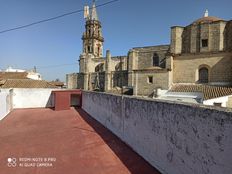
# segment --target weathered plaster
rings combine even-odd
[[[138,153],[150,163],[157,168],[163,173],[178,174],[194,174],[198,173],[207,174],[216,174],[221,173],[226,174],[230,174],[232,170],[231,161],[232,163],[232,133],[232,110],[198,105],[184,104],[159,100],[152,100],[114,95],[101,93],[89,92],[84,91],[83,94],[83,109],[128,144]]]

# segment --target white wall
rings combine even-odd
[[[9,90],[0,90],[0,120],[4,118],[10,111],[10,94]]]
[[[232,142],[232,109],[215,108],[201,105],[183,104],[159,100],[151,100],[131,97],[119,96],[110,94],[90,92],[84,91],[82,95],[83,109],[102,124],[114,133],[151,164],[163,173],[172,174],[231,174],[232,168],[232,150],[231,146]]]
[[[29,78],[35,80],[42,80],[41,74],[33,72],[28,72],[27,78]]]
[[[223,107],[227,107],[228,98],[232,96],[232,95],[228,95],[230,96],[227,96],[216,98],[203,101],[203,104],[208,105],[214,105],[214,103],[222,103],[221,107],[222,106]]]
[[[29,88],[31,89],[25,88],[16,88],[12,89],[1,89],[0,96],[0,120],[4,118],[12,109],[17,108],[39,108],[50,107],[54,107],[54,99],[51,93],[54,90],[61,90],[59,89],[54,89],[34,88]]]
[[[55,90],[53,89],[52,89],[33,88],[27,89],[28,88],[22,89],[23,88],[18,89],[14,88],[16,89],[13,89],[13,108],[34,108],[53,107],[54,105],[53,99],[51,95],[51,91]]]

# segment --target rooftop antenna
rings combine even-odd
[[[207,9],[206,10],[204,14],[204,17],[208,17],[209,15],[209,13]]]
[[[34,65],[33,72],[35,72],[36,74],[37,70],[36,65],[35,67]]]

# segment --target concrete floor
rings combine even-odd
[[[0,122],[0,173],[3,174],[74,174],[90,174],[94,173],[99,174],[130,174],[160,174],[157,170],[150,165],[130,148],[109,131],[106,129],[82,110],[71,108],[73,109],[62,111],[56,111],[49,109],[20,109],[12,111],[11,113]],[[7,158],[16,158],[17,167],[11,166],[12,162],[9,162],[10,167],[9,168]],[[54,161],[44,162],[48,158],[53,158]],[[44,164],[48,165],[42,167],[36,165],[44,165]],[[25,161],[27,160],[37,160],[35,161]]]

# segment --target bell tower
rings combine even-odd
[[[95,2],[95,0],[94,0],[92,8],[90,8],[90,13],[89,11],[89,7],[87,6],[85,6],[84,11],[84,17],[86,21],[85,26],[85,32],[84,32],[82,37],[83,43],[83,54],[89,54],[93,55],[94,58],[101,57],[103,56],[103,45],[104,39],[102,35],[102,29],[101,24],[98,18]]]

